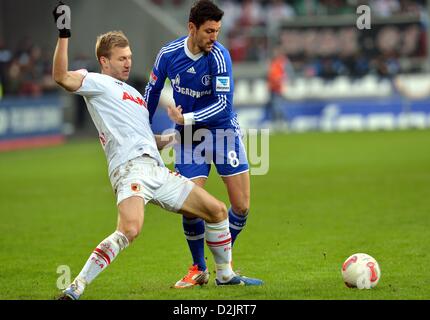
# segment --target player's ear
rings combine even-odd
[[[102,67],[106,65],[108,60],[107,57],[103,56],[101,56],[99,60],[100,63]]]
[[[188,29],[190,34],[193,35],[195,34],[197,29],[194,23],[193,22],[189,22],[188,25]]]

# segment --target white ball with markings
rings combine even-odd
[[[356,253],[347,258],[343,264],[341,270],[341,272],[345,285],[350,288],[366,289],[370,289],[375,287],[378,283],[381,277],[381,271],[378,262],[371,256],[367,254],[363,253]]]

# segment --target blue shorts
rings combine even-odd
[[[213,162],[220,176],[230,176],[239,174],[248,171],[249,167],[245,149],[241,136],[240,131],[231,129],[218,129],[214,130],[200,129],[193,134],[193,140],[198,140],[191,143],[187,143],[187,139],[183,138],[180,144],[175,145],[175,169],[182,175],[190,179],[201,177],[209,177],[210,169]]]

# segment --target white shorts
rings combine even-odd
[[[195,185],[193,182],[176,172],[172,172],[168,168],[159,166],[156,160],[144,154],[143,156],[130,160],[116,168],[111,174],[110,179],[113,189],[117,198],[117,204],[127,198],[134,196],[138,196],[144,199],[145,205],[149,202],[153,203],[167,210],[176,212],[182,207],[184,202]]]

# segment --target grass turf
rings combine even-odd
[[[264,279],[265,285],[261,287],[240,287],[216,288],[213,282],[214,273],[208,286],[185,291],[168,288],[184,274],[191,260],[182,232],[181,217],[149,204],[146,209],[144,226],[140,237],[105,271],[87,288],[83,299],[283,299],[428,299],[430,295],[430,272],[428,268],[430,241],[430,131],[398,131],[392,132],[338,133],[313,133],[270,136],[270,170],[266,176],[251,176],[251,213],[245,231],[240,234],[233,253],[235,266],[243,274]],[[89,141],[75,141],[59,147],[0,153],[0,299],[52,299],[60,292],[57,288],[58,266],[65,265],[70,267],[72,278],[77,275],[94,247],[115,229],[117,219],[114,199],[108,179],[105,158],[96,139]],[[382,277],[377,287],[371,290],[348,289],[342,282],[339,269],[346,258],[355,252],[364,252],[376,257],[382,269]],[[226,203],[228,199],[222,182],[213,170],[206,189]],[[206,247],[210,271],[214,269],[212,256]]]

